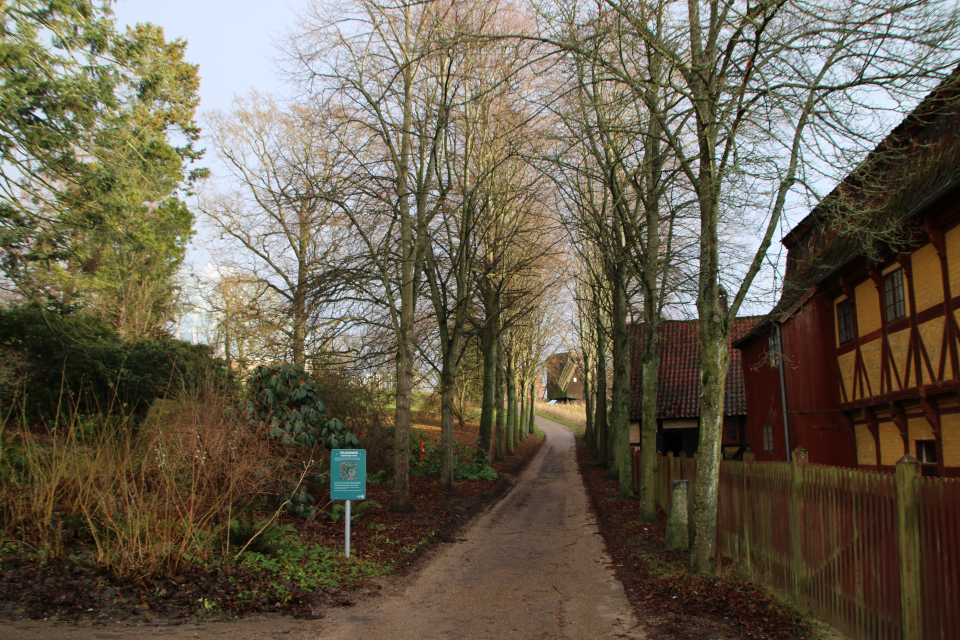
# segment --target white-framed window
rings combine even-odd
[[[768,453],[773,453],[774,451],[773,424],[769,422],[763,424],[762,430],[763,438],[763,450]]]

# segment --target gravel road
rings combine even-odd
[[[369,640],[470,639],[579,640],[613,638],[643,638],[621,585],[616,581],[605,553],[576,466],[573,435],[567,428],[538,416],[537,423],[547,437],[537,457],[528,466],[511,492],[467,527],[458,542],[444,545],[418,573],[403,579],[385,579],[380,596],[360,600],[355,606],[328,610],[323,620],[301,621],[278,618],[251,618],[230,622],[152,628],[51,626],[35,622],[0,623],[0,638],[15,640],[66,638],[81,640],[105,640],[135,638],[228,638],[234,640],[289,638],[300,640]]]

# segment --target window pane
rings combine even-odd
[[[837,315],[838,333],[839,343],[845,343],[854,338],[853,322],[852,303],[848,300],[843,300],[837,306]]]
[[[734,418],[725,423],[725,427],[724,442],[735,443],[740,441],[738,424]]]
[[[889,322],[905,317],[905,304],[902,269],[898,269],[886,275],[883,280],[884,286],[886,313],[886,320]]]
[[[936,464],[937,460],[936,455],[936,440],[916,440],[916,452],[918,460],[922,463],[927,464]]]
[[[763,423],[763,445],[764,451],[769,453],[774,451],[773,432],[773,427],[772,423]]]

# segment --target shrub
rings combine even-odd
[[[248,417],[268,423],[270,435],[281,439],[284,444],[297,444],[308,447],[322,444],[328,449],[356,448],[360,446],[360,439],[348,432],[344,421],[334,418],[321,422],[327,413],[326,405],[316,394],[317,385],[300,366],[286,364],[282,365],[260,365],[256,367],[247,382],[249,397],[246,408]]]
[[[0,387],[0,401],[9,408],[16,394],[26,419],[56,424],[60,416],[109,415],[140,421],[154,400],[172,391],[197,389],[209,378],[229,379],[229,374],[222,361],[213,357],[209,347],[171,339],[146,339],[130,343],[123,342],[105,320],[95,314],[83,311],[61,314],[45,311],[34,304],[0,310],[0,347],[6,355],[18,358],[17,377],[20,384]]]
[[[229,522],[228,543],[237,551],[251,551],[259,553],[274,553],[283,546],[288,535],[294,534],[296,529],[291,525],[278,525],[270,520],[255,522],[241,518]]]
[[[230,520],[269,494],[273,485],[270,447],[267,438],[231,416],[232,397],[208,392],[182,396],[166,417],[145,428],[138,438],[132,439],[129,433],[100,428],[92,446],[77,439],[75,429],[61,429],[40,441],[37,436],[21,431],[16,446],[25,463],[16,465],[0,460],[5,467],[0,484],[0,523],[7,537],[16,537],[29,544],[43,558],[64,560],[74,538],[94,547],[93,561],[118,577],[144,579],[171,577],[213,561],[215,551],[226,543]]]
[[[312,449],[321,444],[328,449],[341,448],[358,448],[361,440],[347,431],[346,425],[340,420],[332,418],[324,421],[326,406],[316,393],[316,384],[300,366],[286,364],[281,365],[261,365],[256,367],[247,382],[248,396],[246,411],[248,418],[265,423],[269,434],[285,445],[299,447],[300,460],[289,459],[283,466],[285,478],[280,482],[281,499],[290,515],[310,519],[316,514],[315,499],[309,490],[308,484],[316,484],[317,477],[310,474],[310,469],[315,462]],[[291,479],[296,472],[298,480]]]
[[[349,430],[361,441],[367,452],[367,469],[382,469],[390,466],[392,441],[391,423],[387,416],[385,407],[389,398],[378,389],[366,384],[361,377],[338,368],[325,368],[312,372],[311,377],[316,385],[316,393],[325,400],[328,415],[333,416],[349,426]]]
[[[373,510],[382,508],[381,504],[375,500],[364,500],[362,501],[355,501],[351,506],[350,520],[353,522],[362,518],[368,513]],[[336,522],[344,518],[346,514],[345,504],[337,503],[330,508],[328,515],[331,521]]]

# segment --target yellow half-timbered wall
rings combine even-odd
[[[957,387],[951,387],[960,377],[950,353],[960,350],[956,328],[960,320],[960,308],[952,313],[954,321],[950,327],[943,311],[951,306],[948,297],[960,295],[960,229],[959,225],[942,234],[940,244],[928,242],[907,257],[891,260],[871,274],[843,287],[843,293],[833,298],[835,330],[842,402],[855,420],[854,430],[859,464],[865,466],[878,465],[877,452],[882,466],[892,466],[906,453],[917,456],[917,441],[937,440],[942,467],[960,467],[960,406]],[[885,323],[883,276],[903,268],[905,319]],[[841,344],[835,307],[852,296],[855,318],[853,340]],[[948,277],[950,291],[944,291],[944,274]],[[921,405],[921,397],[929,399]]]

